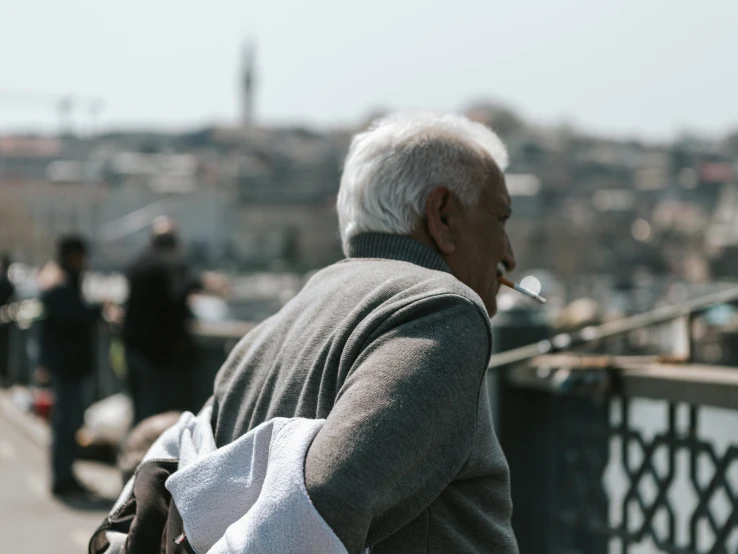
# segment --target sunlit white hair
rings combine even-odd
[[[394,234],[410,234],[425,214],[425,204],[429,191],[438,186],[445,186],[456,194],[465,207],[474,207],[493,162],[503,172],[509,161],[506,147],[495,133],[485,126],[458,115],[425,114],[394,115],[378,120],[366,131],[354,136],[345,163],[337,200],[337,207],[343,251],[348,256],[348,242],[354,236],[363,232],[378,232]]]

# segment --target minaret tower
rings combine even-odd
[[[254,64],[255,54],[255,45],[250,41],[245,44],[243,52],[241,90],[242,111],[241,115],[242,121],[242,125],[247,126],[252,125],[254,120],[253,116],[254,102],[255,72]]]

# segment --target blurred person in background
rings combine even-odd
[[[87,263],[87,248],[84,240],[77,236],[63,236],[58,241],[56,270],[47,269],[42,280],[45,288],[41,295],[43,314],[40,324],[40,373],[50,377],[55,400],[51,420],[52,439],[51,448],[52,493],[56,495],[85,492],[84,486],[76,479],[72,468],[77,446],[75,434],[83,423],[84,411],[90,400],[91,377],[94,369],[95,340],[94,333],[100,308],[86,304],[82,294],[82,279]]]
[[[143,253],[135,260],[126,274],[129,290],[123,321],[123,337],[129,380],[134,407],[134,424],[150,416],[170,411],[197,410],[200,406],[194,406],[196,378],[194,365],[195,347],[190,328],[193,318],[188,302],[190,294],[209,288],[212,281],[225,286],[209,274],[194,275],[188,265],[175,224],[170,218],[161,217],[154,220],[150,243]]]
[[[11,263],[9,256],[4,253],[0,259],[0,309],[9,304],[15,293],[15,288],[9,277],[8,273]],[[9,334],[10,328],[8,322],[0,322],[0,386],[4,385],[8,375],[9,363],[8,357],[9,355]]]
[[[12,298],[15,292],[15,288],[9,277],[9,271],[11,264],[10,258],[7,254],[3,254],[0,258],[0,307],[8,304]]]

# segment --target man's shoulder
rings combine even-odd
[[[147,252],[145,252],[138,255],[129,265],[127,269],[129,272],[138,273],[158,268],[163,266],[162,260]]]
[[[294,320],[297,314],[303,320],[306,313],[315,314],[315,323],[339,327],[353,334],[366,332],[373,337],[397,326],[432,321],[438,328],[426,329],[427,333],[446,339],[462,335],[467,339],[491,344],[491,325],[485,308],[479,296],[450,273],[426,268],[412,263],[385,259],[346,259],[316,273],[285,311],[277,315],[271,328],[278,328],[282,322]]]
[[[70,291],[69,287],[64,282],[58,283],[51,286],[42,291],[40,295],[42,302],[46,300],[52,300],[63,297],[69,293]]]
[[[380,295],[407,298],[410,302],[436,296],[457,297],[466,301],[486,315],[486,310],[480,296],[449,272],[427,268],[411,262],[378,258],[369,259],[345,259],[322,270],[315,277],[328,283],[345,281],[352,282],[360,288],[362,284],[374,290]]]
[[[148,253],[144,253],[137,258],[133,263],[129,265],[126,271],[126,276],[129,282],[137,284],[149,284],[153,281],[161,281],[166,280],[168,276],[172,274],[176,268],[174,265],[164,258],[155,256]]]

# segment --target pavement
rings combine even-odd
[[[119,493],[121,485],[119,473],[111,465],[90,461],[75,461],[75,471],[79,479],[95,493],[95,498],[87,500],[78,499],[64,502],[50,495],[48,460],[49,428],[43,421],[17,408],[10,391],[0,389],[0,553],[5,554],[86,554],[89,538],[102,521]]]

